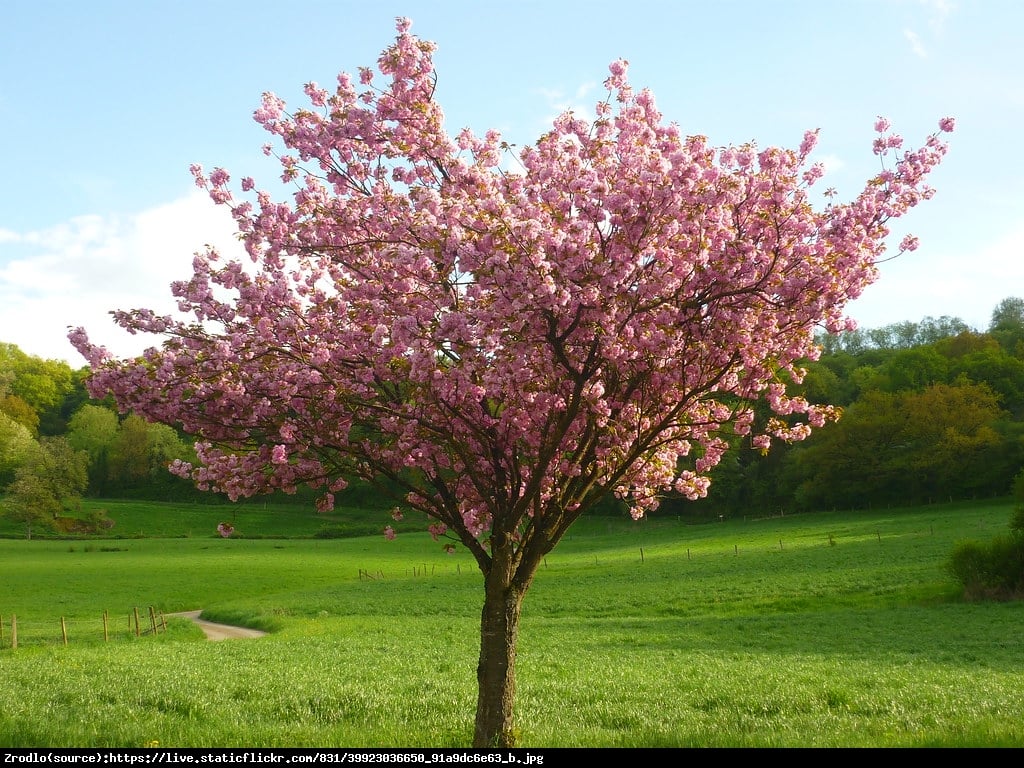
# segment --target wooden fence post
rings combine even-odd
[[[105,609],[102,616],[103,626],[104,641],[107,642],[109,641],[108,626],[108,614]]]
[[[11,645],[12,649],[16,649],[18,647],[17,632],[17,624],[16,615],[12,614],[11,619]]]
[[[153,634],[156,635],[157,633],[157,626],[155,613],[155,609],[150,605],[149,610],[150,621]]]
[[[136,637],[140,637],[139,614],[138,607],[134,607],[133,611],[134,615],[135,633]]]
[[[63,643],[65,646],[68,645],[68,639],[65,619],[62,615],[61,620],[61,624]]]

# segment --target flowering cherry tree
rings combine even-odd
[[[517,634],[522,603],[539,564],[580,516],[611,493],[627,502],[635,518],[653,509],[666,491],[696,499],[705,495],[711,470],[734,439],[766,451],[773,439],[798,440],[839,414],[787,393],[787,383],[801,381],[800,360],[816,358],[813,331],[849,329],[843,306],[874,280],[890,222],[933,194],[924,181],[947,150],[938,135],[953,128],[950,118],[918,149],[904,150],[884,119],[876,124],[881,169],[854,200],[842,204],[826,193],[818,211],[809,196],[823,169],[809,160],[817,133],[806,133],[797,150],[743,146],[717,147],[664,121],[650,92],[629,86],[626,61],[614,61],[592,120],[564,113],[537,142],[514,155],[497,132],[448,134],[435,96],[434,45],[411,34],[408,20],[398,19],[396,39],[373,68],[339,76],[333,92],[307,83],[308,107],[291,112],[273,94],[265,94],[254,118],[279,140],[283,179],[296,187],[291,202],[277,202],[247,177],[233,190],[227,170],[192,167],[197,184],[232,212],[251,263],[225,259],[213,249],[195,255],[192,278],[171,285],[182,315],[161,317],[146,309],[113,312],[117,323],[130,331],[157,334],[161,342],[136,358],[116,360],[78,328],[69,337],[91,365],[90,390],[154,421],[177,425],[197,438],[197,465],[176,463],[171,470],[234,499],[306,484],[321,489],[319,507],[328,510],[347,479],[360,478],[400,492],[403,506],[427,514],[433,536],[459,542],[472,553],[484,578],[474,745],[512,746]],[[755,405],[764,402],[772,417],[755,416]]]

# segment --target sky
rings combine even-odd
[[[112,324],[109,311],[145,307],[162,313],[173,311],[169,283],[190,277],[192,254],[210,244],[229,252],[237,248],[230,217],[195,187],[188,166],[225,167],[236,179],[249,175],[268,187],[279,171],[260,149],[271,138],[251,119],[264,91],[274,92],[292,107],[306,106],[301,86],[311,80],[329,88],[339,73],[372,64],[395,37],[395,17],[409,17],[414,33],[437,44],[438,97],[452,135],[467,125],[479,134],[495,127],[510,144],[531,144],[566,108],[591,117],[612,60],[627,59],[632,86],[650,89],[666,120],[719,146],[743,143],[797,147],[805,130],[821,130],[814,158],[828,169],[820,186],[837,188],[841,200],[851,199],[880,167],[871,150],[876,118],[885,116],[911,147],[920,145],[946,115],[957,119],[949,153],[930,179],[937,195],[894,225],[890,243],[893,253],[904,233],[918,236],[921,247],[882,266],[880,279],[846,308],[864,329],[946,315],[983,331],[1001,299],[1024,296],[1024,162],[1018,146],[1024,123],[1024,4],[1016,0],[587,0],[306,0],[302,3],[210,0],[3,0],[0,10],[0,141],[5,150],[0,196],[0,339],[31,355],[85,365],[65,336],[78,325],[117,355],[132,355],[160,340],[129,336]]]

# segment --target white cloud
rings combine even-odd
[[[555,120],[563,114],[570,111],[580,118],[591,121],[594,117],[596,98],[591,101],[586,100],[596,91],[597,84],[593,82],[588,82],[580,85],[572,95],[568,96],[562,91],[550,89],[541,90],[540,94],[547,105],[547,115],[540,121],[541,131],[548,131]]]
[[[816,156],[812,158],[813,161],[821,163],[824,167],[826,174],[833,174],[842,170],[846,165],[842,158],[834,154],[828,154],[818,157]]]
[[[918,34],[912,30],[906,29],[904,32],[904,36],[908,41],[914,54],[921,58],[927,58],[928,52]]]
[[[882,265],[880,279],[866,290],[862,296],[848,306],[848,313],[856,319],[861,327],[874,328],[904,321],[917,322],[927,316],[935,317],[948,316],[958,318],[980,332],[987,328],[993,310],[1002,299],[1024,295],[1024,224],[996,240],[982,246],[968,258],[961,252],[932,253],[927,246]]]
[[[912,14],[915,18],[914,25],[920,24],[922,20],[927,26],[929,43],[937,43],[943,38],[946,22],[956,9],[956,4],[950,0],[918,0],[917,6],[923,10],[923,20],[917,12]],[[907,27],[903,33],[910,45],[912,52],[920,58],[928,58],[929,52],[921,35],[913,29]]]
[[[928,23],[931,29],[937,34],[941,34],[946,21],[956,8],[956,4],[950,0],[920,0],[920,4],[925,8],[929,16]]]
[[[46,230],[21,233],[0,231],[0,341],[16,344],[23,352],[45,358],[62,359],[77,367],[85,363],[66,339],[68,327],[84,326],[95,343],[102,344],[119,356],[136,354],[157,339],[131,336],[115,326],[108,312],[121,309],[148,308],[161,313],[173,312],[175,305],[168,286],[172,281],[190,278],[192,255],[210,243],[226,252],[240,252],[229,213],[198,190],[182,199],[127,217],[82,216]]]

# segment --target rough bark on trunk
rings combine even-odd
[[[493,578],[493,573],[486,581],[484,602],[481,619],[481,642],[477,674],[478,680],[478,699],[473,747],[514,747],[516,738],[513,720],[513,711],[515,691],[515,668],[517,637],[524,591],[510,584],[508,579]]]

